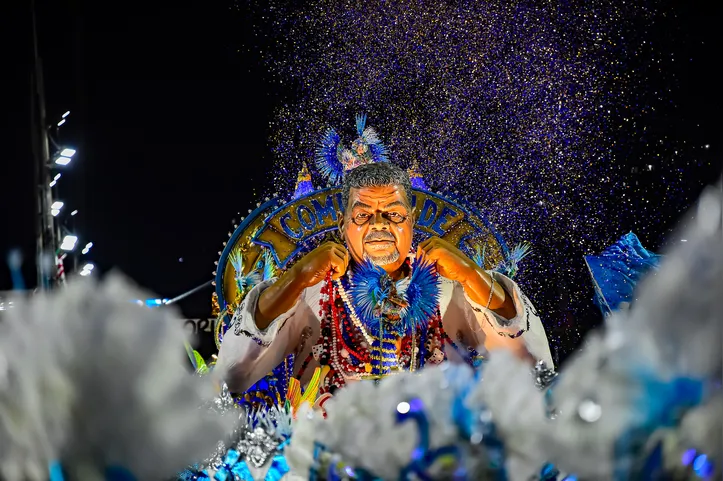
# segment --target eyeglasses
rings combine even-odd
[[[404,215],[397,212],[382,212],[381,217],[393,224],[400,224],[406,221],[409,217],[409,215]],[[372,220],[377,214],[363,213],[359,213],[352,217],[352,222],[358,226],[362,226],[366,224]]]

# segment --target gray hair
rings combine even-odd
[[[411,207],[412,203],[412,187],[409,175],[405,170],[389,162],[376,162],[359,166],[347,172],[343,177],[342,194],[343,209],[347,210],[350,191],[351,188],[358,188],[382,186],[397,185],[403,187],[408,205]]]

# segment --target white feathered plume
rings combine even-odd
[[[10,481],[47,480],[49,463],[61,462],[69,478],[88,480],[103,479],[103,471],[110,466],[121,466],[140,480],[167,479],[190,463],[203,458],[213,450],[216,442],[228,435],[227,420],[199,407],[214,396],[214,381],[209,377],[200,378],[189,373],[183,364],[185,334],[181,323],[168,308],[150,309],[136,305],[131,301],[146,298],[119,276],[112,276],[99,285],[87,279],[72,282],[62,291],[38,295],[27,301],[19,299],[0,321],[0,478]]]

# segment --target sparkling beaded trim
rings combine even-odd
[[[370,347],[372,345],[373,339],[369,334],[364,327],[357,314],[352,304],[348,294],[344,288],[342,282],[338,279],[336,283],[338,291],[345,305],[354,325],[358,328],[364,337]]]

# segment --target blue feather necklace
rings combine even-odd
[[[367,337],[366,332],[383,333],[398,336],[410,335],[419,328],[425,327],[437,311],[439,302],[439,294],[438,277],[434,263],[419,257],[412,263],[410,275],[396,282],[380,267],[367,260],[350,270],[348,285],[344,286],[344,281],[339,281],[340,287],[350,294],[345,299],[346,306],[352,316],[358,318],[362,332]]]

